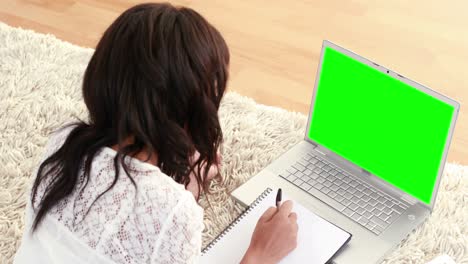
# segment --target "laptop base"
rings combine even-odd
[[[250,204],[258,194],[268,187],[275,188],[282,188],[287,195],[295,200],[321,217],[353,234],[351,241],[338,254],[332,261],[337,264],[348,263],[378,263],[383,260],[387,253],[391,252],[410,232],[423,223],[430,213],[428,209],[417,204],[411,206],[394,222],[379,235],[373,233],[334,209],[317,198],[302,190],[279,176],[280,173],[297,161],[297,159],[307,153],[313,153],[316,155],[322,155],[326,160],[328,157],[322,153],[316,150],[315,146],[305,141],[302,141],[281,156],[248,181],[233,192],[232,194],[237,200],[245,205]],[[363,182],[369,179],[362,178]]]

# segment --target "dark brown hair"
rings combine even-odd
[[[228,76],[229,52],[226,44],[220,33],[199,14],[190,8],[177,8],[169,4],[156,4],[152,3],[134,6],[118,17],[105,32],[98,44],[85,72],[82,89],[84,101],[89,113],[89,122],[80,121],[76,123],[62,146],[40,165],[33,186],[31,200],[34,206],[39,187],[42,183],[47,185],[36,209],[37,214],[33,224],[34,231],[47,212],[60,201],[72,193],[79,181],[79,177],[84,177],[84,183],[80,190],[85,188],[89,178],[92,161],[96,153],[102,148],[118,144],[120,148],[114,160],[116,174],[113,182],[93,203],[114,186],[118,180],[120,163],[136,188],[135,184],[124,161],[126,156],[132,156],[144,150],[150,153],[157,153],[158,167],[177,182],[188,186],[190,172],[194,172],[197,179],[198,187],[206,190],[208,169],[202,175],[201,171],[193,169],[199,165],[210,166],[216,164],[216,153],[222,141],[222,135],[217,112],[226,87]],[[196,150],[201,154],[194,166],[190,166],[189,159]],[[123,146],[123,141],[129,137],[133,139],[130,145]],[[80,175],[80,166],[84,166],[84,173]]]

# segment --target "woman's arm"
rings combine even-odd
[[[200,257],[203,226],[203,209],[199,207],[190,193],[184,192],[182,197],[174,208],[161,228],[161,233],[151,257],[151,263],[172,263],[176,264],[189,263],[198,263]]]

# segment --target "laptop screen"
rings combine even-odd
[[[425,203],[430,204],[433,191],[441,163],[455,108],[448,104],[421,91],[385,73],[373,68],[330,47],[326,47],[323,52],[322,65],[319,77],[308,135],[309,138],[355,164]]]

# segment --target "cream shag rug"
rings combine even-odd
[[[81,81],[84,70],[93,50],[80,47],[61,41],[50,35],[37,34],[31,31],[14,28],[0,23],[0,223],[0,263],[10,263],[22,235],[25,192],[47,139],[48,133],[77,117],[86,118],[86,112],[81,97]],[[224,162],[223,172],[224,181],[212,184],[212,193],[209,197],[212,207],[210,208],[204,197],[200,202],[205,208],[205,221],[204,246],[242,211],[242,207],[230,198],[229,193],[290,147],[302,139],[306,123],[306,116],[276,108],[259,105],[252,100],[233,93],[228,93],[225,97],[220,111],[225,137],[223,150]],[[448,254],[459,263],[468,263],[468,230],[467,226],[468,208],[468,167],[458,165],[448,164],[441,186],[436,208],[429,220],[417,230],[393,253],[387,258],[386,263],[423,263],[443,253]]]

